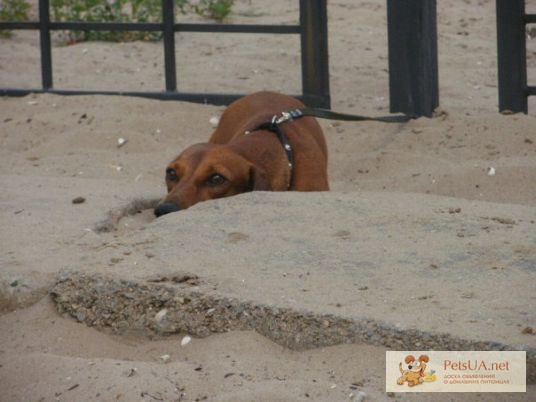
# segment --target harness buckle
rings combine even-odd
[[[282,123],[287,121],[292,120],[293,117],[292,117],[291,113],[287,112],[283,112],[282,111],[281,116],[274,115],[272,119],[272,124],[276,124],[278,125]]]
[[[287,112],[281,112],[281,116],[275,115],[272,118],[271,123],[274,124],[278,125],[287,121],[289,121],[303,116],[303,112],[299,109],[295,109]]]

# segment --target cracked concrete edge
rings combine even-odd
[[[363,343],[381,346],[394,350],[527,350],[527,383],[536,384],[536,348],[489,341],[479,341],[457,338],[445,333],[434,333],[413,329],[403,329],[372,319],[354,319],[255,303],[207,293],[189,285],[172,285],[164,283],[147,283],[123,280],[112,276],[71,272],[61,274],[50,293],[59,313],[70,315],[78,321],[99,329],[109,328],[116,333],[134,332],[149,335],[153,334],[162,335],[176,333],[186,333],[199,337],[205,337],[213,333],[228,332],[234,330],[254,330],[278,344],[293,350],[303,350],[340,344]]]

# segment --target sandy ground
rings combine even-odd
[[[155,340],[139,337],[120,337],[99,332],[57,314],[46,293],[60,270],[93,261],[94,248],[152,220],[149,212],[120,222],[118,231],[100,236],[92,230],[107,213],[134,198],[154,199],[164,195],[162,172],[166,162],[191,143],[207,140],[212,128],[208,119],[221,113],[222,107],[102,96],[68,97],[42,95],[0,100],[0,245],[0,306],[5,313],[0,318],[0,399],[8,401],[210,400],[233,401],[266,400],[432,400],[428,395],[384,394],[384,348],[366,345],[346,345],[301,352],[288,351],[253,332],[235,332],[193,341],[185,347],[180,346],[181,335]],[[405,125],[362,124],[322,122],[330,153],[329,180],[333,191],[356,194],[362,191],[412,192],[536,207],[536,101],[531,98],[528,115],[503,116],[497,113],[496,49],[494,4],[492,0],[438,1],[441,113],[436,119],[420,119]],[[285,36],[177,34],[178,83],[181,90],[205,92],[251,92],[262,89],[300,93],[298,39]],[[388,112],[388,98],[385,1],[380,0],[358,1],[329,1],[330,62],[333,109],[364,114],[379,114]],[[53,48],[54,81],[57,88],[156,90],[163,88],[162,43],[122,43],[87,43]],[[38,35],[31,32],[18,32],[11,40],[0,39],[0,87],[39,87]],[[297,1],[261,1],[238,1],[231,23],[294,23],[297,19]],[[456,394],[434,395],[433,400],[531,400],[536,389],[531,385],[525,395]],[[529,78],[536,81],[536,38],[528,41]],[[101,250],[112,260],[119,257],[113,248]],[[87,200],[81,204],[71,203],[79,195]],[[129,141],[118,149],[119,136]],[[534,261],[534,249],[523,251]],[[170,362],[164,363],[160,356],[170,354]],[[505,291],[516,293],[506,282]],[[487,175],[492,166],[496,175]]]

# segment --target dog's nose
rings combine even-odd
[[[181,209],[180,208],[177,204],[169,202],[166,202],[159,205],[155,208],[154,213],[157,217],[173,212],[179,211]]]

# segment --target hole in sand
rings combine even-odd
[[[94,230],[98,233],[106,233],[111,232],[120,233],[140,229],[144,227],[155,219],[154,209],[162,199],[154,199],[135,199],[123,206],[112,210],[109,212],[107,218],[97,224]]]

